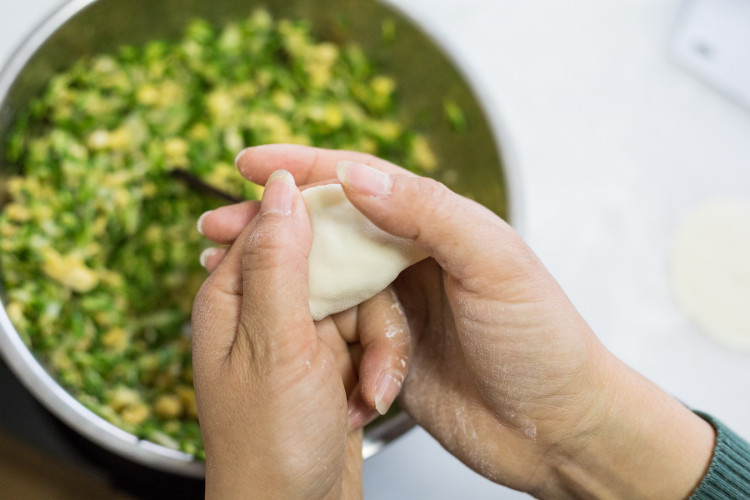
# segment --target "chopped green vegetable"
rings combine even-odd
[[[435,169],[436,159],[424,137],[407,129],[397,115],[397,84],[392,78],[377,73],[360,47],[313,40],[305,21],[275,20],[262,9],[247,19],[219,29],[199,19],[191,23],[178,42],[153,41],[143,46],[123,46],[115,53],[82,59],[52,78],[44,91],[19,118],[8,144],[8,160],[18,174],[2,180],[0,200],[6,200],[0,214],[0,282],[6,311],[22,339],[81,403],[112,423],[143,438],[204,457],[193,390],[189,322],[193,296],[205,277],[197,257],[205,243],[194,227],[198,216],[219,203],[206,194],[195,192],[169,175],[170,169],[179,166],[222,190],[250,199],[258,198],[259,187],[244,181],[233,166],[233,158],[242,147],[266,143],[285,142],[363,151],[384,157],[418,171]],[[384,39],[393,36],[394,26],[384,22]]]
[[[385,18],[381,23],[381,33],[383,41],[389,43],[394,41],[396,37],[396,25],[393,19],[389,18]]]
[[[467,122],[463,111],[455,101],[451,100],[444,100],[444,108],[445,114],[452,128],[458,132],[464,132],[467,128]]]

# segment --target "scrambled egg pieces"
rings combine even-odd
[[[218,29],[199,19],[188,25],[182,38],[173,42],[155,41],[80,60],[50,79],[46,89],[19,118],[7,146],[8,162],[16,174],[0,179],[0,282],[5,310],[22,338],[76,398],[103,418],[140,437],[202,457],[203,451],[193,388],[189,320],[193,297],[205,276],[197,257],[205,244],[194,228],[196,218],[221,202],[193,191],[168,175],[177,166],[238,197],[258,200],[263,188],[245,181],[232,165],[236,152],[249,145],[284,142],[369,152],[423,173],[439,166],[426,138],[408,127],[397,115],[398,82],[377,72],[362,50],[354,44],[339,45],[313,39],[305,22],[275,19],[260,9],[245,20]],[[397,35],[391,25],[389,40]]]
[[[63,256],[51,247],[46,247],[41,250],[41,255],[43,259],[42,270],[50,277],[56,280],[64,286],[78,292],[87,292],[91,290],[98,284],[99,280],[97,273],[86,266],[83,259],[80,255],[73,253]]]

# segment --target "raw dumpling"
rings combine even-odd
[[[302,192],[311,221],[312,231],[312,246],[309,258],[309,303],[313,319],[318,320],[362,303],[387,287],[403,269],[427,257],[412,241],[393,236],[381,230],[371,222],[348,201],[340,183],[308,188]]]

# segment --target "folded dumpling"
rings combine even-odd
[[[302,192],[311,221],[312,231],[312,246],[309,258],[309,303],[313,319],[318,320],[362,303],[387,287],[403,269],[427,257],[412,241],[390,235],[377,227],[349,202],[340,183],[308,188]]]

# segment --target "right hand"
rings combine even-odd
[[[412,239],[432,257],[403,272],[395,284],[413,335],[409,373],[403,386],[402,401],[406,410],[448,450],[482,475],[499,483],[540,496],[582,492],[582,488],[597,488],[593,494],[620,493],[689,494],[710,459],[713,436],[710,426],[616,359],[605,349],[534,253],[507,223],[482,206],[456,194],[431,179],[418,177],[382,160],[357,153],[283,145],[249,148],[240,158],[238,168],[249,179],[263,184],[275,168],[289,169],[298,185],[329,181],[338,175],[351,202],[381,229],[397,236]]]

